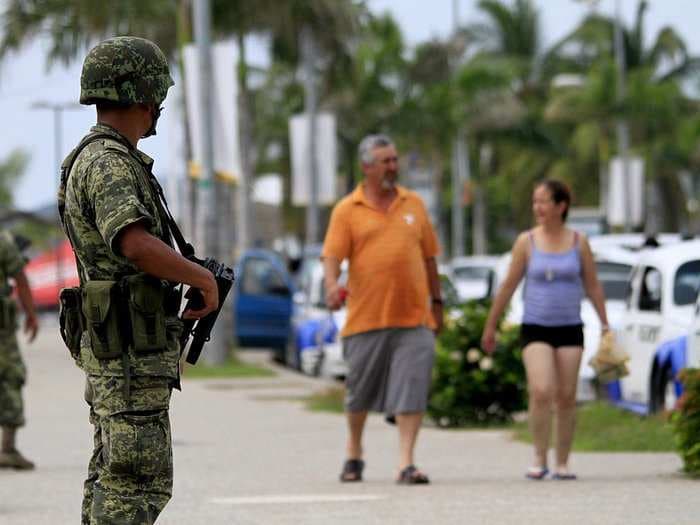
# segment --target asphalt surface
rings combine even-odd
[[[275,379],[185,380],[183,391],[174,393],[172,407],[175,465],[175,493],[158,524],[290,524],[530,524],[700,524],[700,482],[688,480],[678,473],[682,463],[675,454],[641,453],[576,453],[572,465],[580,479],[574,482],[528,481],[522,476],[530,460],[530,447],[511,440],[507,431],[448,431],[425,427],[418,440],[417,463],[434,480],[430,486],[399,487],[394,483],[397,448],[396,430],[376,415],[370,418],[366,432],[365,457],[367,464],[364,483],[340,484],[337,477],[343,460],[345,429],[341,415],[308,412],[299,399],[327,385],[281,369]],[[79,523],[82,484],[91,448],[91,429],[83,400],[83,374],[74,366],[58,336],[55,322],[47,320],[36,344],[23,349],[30,373],[25,391],[28,425],[19,433],[19,448],[39,465],[35,472],[0,471],[0,525]],[[265,357],[258,354],[248,357],[257,361]]]

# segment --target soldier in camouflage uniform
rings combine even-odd
[[[158,47],[148,40],[132,37],[116,37],[100,43],[89,52],[83,64],[80,102],[97,106],[97,123],[64,162],[58,209],[63,209],[64,227],[73,247],[78,264],[83,298],[90,284],[123,279],[139,274],[155,277],[168,288],[182,282],[201,291],[206,306],[200,310],[184,312],[186,318],[200,319],[218,306],[217,284],[210,272],[184,258],[173,249],[167,223],[157,203],[156,183],[151,172],[153,160],[136,148],[139,139],[155,134],[156,123],[169,87],[173,85],[166,58]],[[164,314],[165,345],[147,352],[137,352],[134,345],[125,343],[119,355],[114,357],[96,356],[96,343],[89,331],[83,332],[78,351],[72,355],[86,374],[86,400],[90,407],[90,419],[94,427],[94,449],[84,487],[82,524],[153,524],[171,496],[173,479],[171,436],[168,410],[172,387],[179,387],[179,337],[183,326],[177,317],[179,299]],[[124,340],[130,328],[123,329],[130,316],[121,310],[118,320]],[[83,301],[82,313],[90,314]]]
[[[10,232],[2,231],[0,235],[0,425],[2,429],[2,446],[0,450],[0,468],[13,468],[19,470],[29,470],[34,468],[34,464],[28,460],[16,449],[15,438],[17,429],[25,423],[21,390],[26,378],[26,370],[20,354],[15,333],[16,327],[15,312],[16,308],[8,278],[13,278],[17,287],[18,295],[25,314],[25,331],[29,336],[29,340],[33,342],[38,330],[38,323],[28,282],[23,270],[25,262]]]

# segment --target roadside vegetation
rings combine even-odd
[[[617,408],[603,402],[585,404],[577,410],[577,424],[573,446],[573,451],[586,452],[674,452],[676,448],[669,413],[650,416],[640,416]],[[527,421],[516,423],[513,427],[513,435],[516,440],[532,443]]]
[[[183,372],[183,378],[188,379],[210,379],[233,378],[274,377],[277,374],[271,369],[252,364],[244,363],[236,357],[235,352],[232,352],[223,364],[213,366],[205,364],[203,360],[199,361],[196,365],[185,364]]]

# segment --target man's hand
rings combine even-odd
[[[434,331],[437,336],[442,330],[444,326],[444,318],[443,305],[440,303],[432,303],[432,314],[436,325]]]
[[[39,329],[39,325],[37,316],[33,314],[25,316],[24,331],[25,334],[28,335],[28,340],[30,343],[34,341]]]
[[[339,309],[344,305],[345,299],[347,295],[347,291],[336,282],[326,287],[326,305],[329,309],[334,311]]]
[[[208,281],[200,288],[190,288],[184,297],[190,299],[194,293],[199,293],[202,299],[204,305],[202,308],[195,310],[186,310],[183,314],[183,319],[200,319],[217,309],[219,304],[218,289],[215,278],[211,272],[205,270],[208,275]]]

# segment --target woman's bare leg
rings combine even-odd
[[[579,370],[583,348],[579,347],[559,347],[555,353],[555,358],[557,378],[556,399],[555,403],[556,409],[556,472],[563,474],[568,473],[568,461],[574,435],[576,420],[576,392],[578,381]]]
[[[552,404],[555,393],[555,350],[548,344],[535,342],[526,346],[523,352],[523,357],[527,374],[529,401],[529,422],[535,448],[535,467],[547,467],[547,454],[551,434]]]

